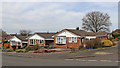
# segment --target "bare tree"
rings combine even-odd
[[[19,33],[24,36],[28,35],[33,31],[29,30],[20,30]]]
[[[109,31],[109,27],[111,24],[110,20],[110,16],[106,13],[105,14],[98,11],[96,11],[86,14],[85,18],[84,16],[82,20],[83,22],[82,26],[84,26],[82,28],[87,31],[97,32],[102,31]]]

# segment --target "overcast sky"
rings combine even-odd
[[[111,18],[110,19],[112,23],[111,30],[111,31],[117,28],[118,28],[118,3],[116,2],[53,2],[34,2],[6,2],[2,4],[2,29],[6,31],[8,33],[17,33],[22,29],[32,30],[32,32],[42,32],[46,31],[44,32],[49,31],[49,32],[53,31],[53,32],[61,30],[67,28],[71,28],[82,27],[82,19],[88,12],[95,11],[99,11],[104,13],[108,13],[109,14]]]

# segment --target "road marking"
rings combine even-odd
[[[120,62],[120,61],[116,61],[106,60],[87,60],[79,59],[75,59],[77,61],[81,61],[85,62],[83,61],[95,62],[99,61],[104,62]],[[75,60],[73,59],[63,59],[66,60],[71,60],[69,61]]]
[[[110,60],[101,60],[99,61],[106,62],[113,62]]]
[[[116,62],[120,62],[120,61],[114,61]]]
[[[78,61],[86,61],[88,60],[76,59]]]
[[[66,60],[74,60],[72,59],[63,59]]]
[[[80,60],[83,61],[88,61],[86,60]]]
[[[99,61],[97,60],[87,60],[90,61]]]

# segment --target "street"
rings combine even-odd
[[[115,47],[103,49],[92,51],[77,53],[66,53],[62,54],[64,53],[56,54],[40,54],[38,57],[38,54],[33,54],[27,56],[31,56],[33,57],[28,57],[24,56],[24,57],[19,56],[15,56],[3,54],[2,59],[2,65],[5,66],[118,66],[118,47],[115,46]],[[94,54],[97,52],[109,52],[113,54],[105,55],[98,55]],[[85,57],[86,56],[88,57]]]

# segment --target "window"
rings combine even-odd
[[[15,41],[11,41],[11,45],[15,45]]]
[[[77,40],[77,37],[69,37],[69,42],[75,42],[76,44]]]
[[[20,45],[20,42],[17,42],[17,45]]]
[[[66,37],[56,37],[56,44],[66,44]]]
[[[43,40],[38,40],[38,44],[43,44]]]
[[[30,45],[36,45],[36,40],[34,39],[30,39],[29,42]]]

